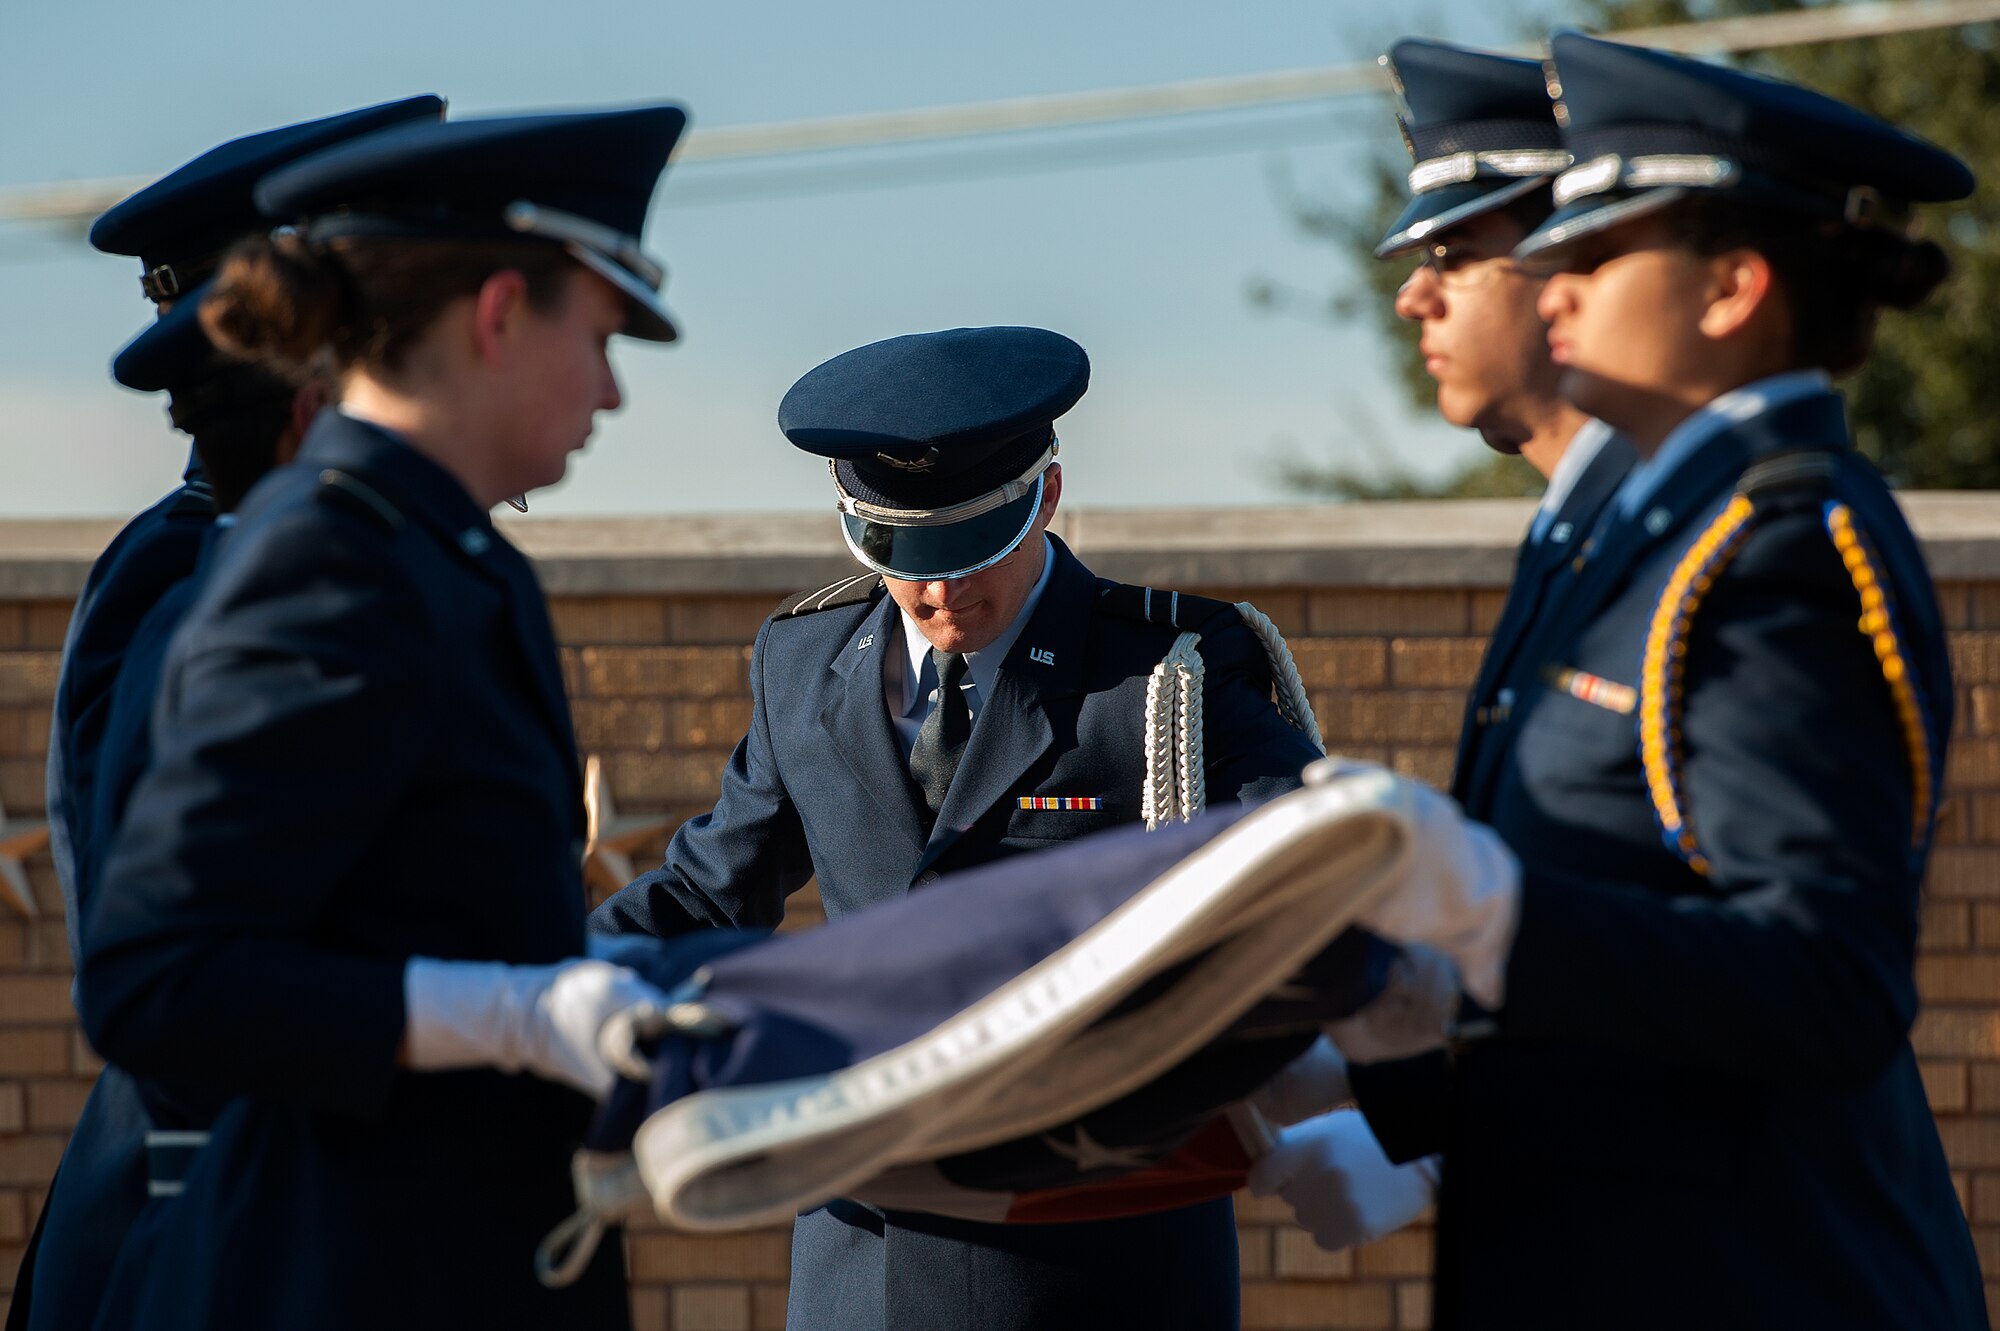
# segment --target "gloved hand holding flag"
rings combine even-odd
[[[1126,828],[956,875],[891,904],[783,938],[715,935],[698,970],[665,942],[652,966],[641,956],[619,957],[669,996],[612,1018],[606,1052],[625,1075],[601,1113],[577,1170],[582,1212],[544,1248],[545,1279],[559,1280],[600,1223],[644,1211],[687,1229],[735,1229],[773,1222],[837,1197],[983,1219],[1073,1219],[1179,1205],[1241,1186],[1253,1156],[1226,1113],[1303,1052],[1326,1024],[1357,1014],[1384,989],[1393,950],[1349,925],[1402,887],[1418,853],[1423,788],[1378,768],[1316,774],[1308,787],[1256,808],[1227,808],[1152,833]]]

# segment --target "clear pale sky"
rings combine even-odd
[[[628,342],[615,352],[628,405],[601,427],[562,485],[533,499],[537,513],[662,513],[828,506],[826,473],[776,432],[775,405],[793,379],[824,358],[878,337],[956,325],[1027,322],[1067,332],[1092,354],[1092,390],[1060,425],[1070,500],[1088,506],[1282,502],[1264,464],[1278,447],[1355,463],[1380,454],[1434,469],[1476,452],[1478,440],[1403,406],[1372,323],[1345,327],[1251,309],[1244,290],[1257,277],[1319,295],[1346,279],[1345,257],[1295,231],[1269,184],[1279,168],[1319,195],[1364,201],[1367,154],[1398,142],[1385,100],[1356,100],[1107,131],[1069,130],[889,151],[670,167],[649,221],[647,247],[665,258],[684,340],[669,349]],[[1287,0],[1013,0],[1004,6],[910,0],[597,1],[551,7],[522,0],[360,0],[317,11],[247,0],[66,0],[0,6],[0,47],[11,55],[0,89],[0,186],[161,173],[228,137],[419,91],[445,94],[453,115],[665,100],[686,104],[696,126],[715,127],[1282,70],[1368,59],[1405,32],[1489,45],[1518,39],[1531,1],[1444,0],[1425,9]],[[0,224],[0,453],[8,462],[0,516],[128,514],[172,485],[186,450],[164,421],[164,400],[118,389],[105,368],[112,353],[150,317],[133,260],[95,254],[76,234]]]

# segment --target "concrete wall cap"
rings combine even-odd
[[[1203,508],[1070,507],[1059,511],[1053,527],[1101,576],[1155,585],[1251,590],[1276,587],[1499,588],[1510,580],[1513,551],[1534,514],[1529,500],[1459,500]],[[812,511],[675,516],[503,517],[499,527],[534,560],[547,591],[555,595],[753,594],[776,596],[835,578],[852,566],[830,512]],[[0,600],[71,599],[80,591],[90,564],[122,524],[119,520],[0,518]],[[2000,492],[1925,492],[1900,496],[1940,581],[2000,578]]]

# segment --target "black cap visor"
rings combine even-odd
[[[1029,533],[1040,510],[1044,478],[1037,476],[1031,489],[1021,497],[979,515],[948,524],[921,526],[892,525],[843,511],[840,516],[843,534],[852,553],[865,565],[890,578],[908,581],[931,581],[965,577],[998,563],[1015,549]]]
[[[1551,175],[1512,179],[1483,179],[1441,187],[1414,196],[1373,252],[1382,260],[1412,251],[1429,241],[1437,233],[1511,203],[1548,184]]]
[[[1688,187],[1668,186],[1625,195],[1593,195],[1560,208],[1515,248],[1513,257],[1531,269],[1550,273],[1561,269],[1568,247],[1580,240],[1652,214],[1689,195]]]
[[[678,331],[658,292],[616,260],[580,243],[568,242],[563,246],[577,261],[614,285],[627,300],[628,321],[623,331],[627,336],[646,341],[669,342],[677,340]]]
[[[627,235],[591,218],[522,201],[511,204],[503,214],[509,229],[558,241],[572,257],[616,286],[629,302],[626,335],[644,340],[668,343],[677,339],[677,330],[659,294],[666,277],[664,266],[643,252],[637,235]]]
[[[583,217],[518,201],[508,206],[499,220],[480,214],[451,214],[417,217],[362,211],[340,211],[310,220],[300,228],[314,240],[323,241],[350,236],[437,238],[475,240],[524,237],[553,243],[581,265],[610,282],[625,299],[628,318],[621,332],[637,339],[662,343],[677,340],[678,330],[659,293],[665,279],[664,267],[641,251],[638,239]]]
[[[169,391],[207,375],[219,361],[199,321],[199,308],[210,287],[206,284],[183,296],[135,336],[113,358],[111,366],[114,379],[125,387],[143,392]]]

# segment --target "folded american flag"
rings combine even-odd
[[[735,1229],[771,1223],[841,1196],[889,1208],[1025,1223],[1107,1217],[1186,1204],[1235,1189],[1256,1148],[1255,1129],[1235,1106],[1306,1047],[1326,1022],[1351,1014],[1381,990],[1392,951],[1347,924],[1396,883],[1409,855],[1411,822],[1402,788],[1386,774],[1366,772],[1327,779],[1255,808],[1224,808],[1154,832],[1125,827],[948,877],[903,899],[797,935],[703,934],[665,941],[627,958],[675,1001],[622,1014],[605,1032],[628,1074],[601,1111],[575,1167],[582,1210],[544,1246],[544,1278],[560,1280],[604,1222],[646,1212],[687,1230]]]

